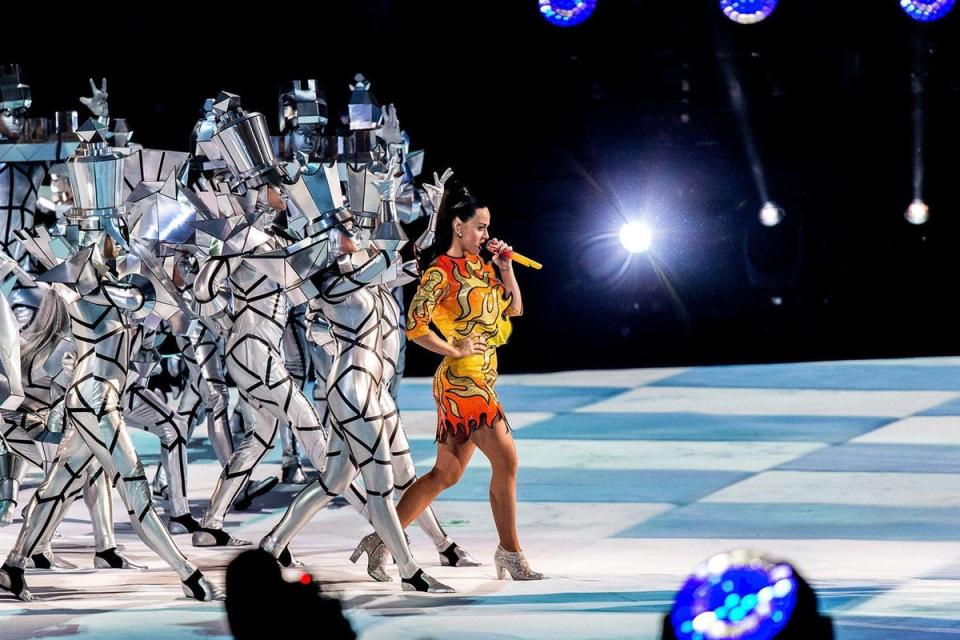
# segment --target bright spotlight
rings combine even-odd
[[[626,250],[632,253],[642,253],[648,250],[652,243],[652,233],[650,229],[646,224],[639,222],[630,222],[624,224],[621,228],[619,236],[620,242]]]
[[[905,217],[907,221],[913,224],[918,225],[926,223],[929,217],[929,207],[921,199],[916,199],[909,205],[905,213]]]
[[[955,0],[901,0],[900,4],[905,13],[913,19],[920,22],[930,22],[938,20],[947,15],[953,8],[955,4]]]
[[[724,14],[731,20],[740,24],[753,24],[761,21],[770,16],[778,4],[778,0],[720,0],[720,7]]]
[[[768,200],[762,207],[759,213],[759,220],[764,226],[771,227],[775,226],[781,222],[785,216],[785,212],[783,208]]]
[[[556,26],[563,27],[572,27],[585,21],[594,11],[598,0],[539,0],[539,9],[544,19]]]

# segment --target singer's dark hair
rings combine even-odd
[[[427,269],[439,255],[448,252],[453,242],[453,222],[455,218],[465,223],[476,215],[477,210],[487,206],[482,201],[471,193],[466,186],[454,178],[447,182],[444,194],[438,214],[435,240],[431,246],[421,251],[417,257],[419,267],[421,272]]]

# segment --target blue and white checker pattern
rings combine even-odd
[[[960,637],[960,358],[646,370],[587,371],[502,376],[498,386],[521,454],[518,516],[522,540],[532,564],[552,577],[541,583],[498,583],[489,562],[496,542],[487,499],[489,467],[479,453],[460,484],[443,495],[435,508],[451,535],[486,564],[476,569],[442,569],[421,533],[412,532],[414,551],[428,571],[459,589],[457,594],[441,597],[401,594],[396,584],[376,585],[344,558],[365,527],[348,508],[321,514],[295,545],[295,552],[344,599],[361,638],[578,638],[657,638],[660,618],[685,575],[697,562],[719,551],[747,545],[791,560],[813,583],[842,640]],[[123,526],[121,538],[134,555],[157,569],[147,574],[69,572],[31,575],[31,583],[58,600],[28,609],[0,599],[0,639],[32,632],[102,638],[227,637],[216,608],[178,600],[176,580]],[[418,467],[427,470],[434,455],[435,414],[429,379],[405,380],[400,404]],[[287,496],[267,500],[264,510],[235,515],[231,524],[240,535],[256,539],[277,520]],[[207,495],[216,475],[211,453],[203,446],[192,449],[191,497]],[[75,505],[61,548],[86,544],[83,510]],[[187,553],[216,574],[231,554],[183,547]],[[16,530],[0,528],[0,546],[8,547]],[[144,618],[150,621],[149,632],[130,632]],[[64,554],[87,567],[88,556]],[[157,448],[145,434],[137,444]],[[265,470],[276,470],[277,451]]]

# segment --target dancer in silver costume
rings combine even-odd
[[[42,136],[27,128],[32,99],[31,87],[21,81],[19,66],[14,65],[9,68],[0,67],[0,250],[20,263],[22,269],[32,276],[37,275],[31,260],[13,234],[17,229],[33,228],[40,186],[48,180],[48,171],[55,162],[62,161],[76,145],[71,130],[76,112],[58,112],[58,129],[65,130],[64,135],[48,136],[45,127],[41,127]],[[0,522],[12,522],[11,506],[18,499],[15,491],[27,471],[27,461],[11,453],[0,454]],[[8,296],[8,302],[22,329],[28,327],[39,307],[42,291],[29,276],[16,279]],[[92,97],[80,99],[103,124],[109,123],[106,81],[98,88],[91,79]]]
[[[154,344],[157,332],[146,323],[140,322],[131,327],[130,343],[133,347],[126,387],[124,391],[124,419],[129,426],[147,431],[159,437],[161,445],[161,467],[164,471],[167,483],[166,496],[169,519],[168,530],[172,533],[191,533],[200,529],[200,525],[191,515],[187,494],[187,469],[188,463],[187,446],[192,426],[181,415],[170,408],[161,395],[147,386],[158,365],[159,360]]]
[[[21,348],[21,372],[25,399],[16,410],[3,411],[4,434],[14,453],[49,474],[54,467],[58,447],[63,435],[63,397],[72,374],[72,363],[75,359],[73,344],[70,340],[69,325],[70,319],[65,306],[58,293],[52,290],[46,290],[32,327],[23,332]],[[37,545],[30,557],[28,566],[43,569],[57,568],[73,570],[76,566],[56,556],[50,546],[50,539],[78,492],[82,491],[84,501],[90,513],[94,534],[95,548],[94,567],[102,568],[143,569],[118,552],[114,536],[112,498],[108,479],[99,463],[93,461],[85,468],[83,482],[63,500],[46,535]]]
[[[187,364],[190,383],[180,400],[179,414],[192,413],[199,397],[203,399],[208,423],[208,438],[221,465],[226,467],[236,448],[234,436],[241,438],[256,424],[256,413],[241,396],[232,417],[228,415],[229,396],[225,372],[225,344],[232,325],[230,314],[233,307],[232,293],[227,279],[221,283],[214,315],[189,326],[187,335],[177,337]],[[190,141],[191,157],[179,179],[181,184],[207,197],[225,188],[228,192],[213,196],[212,209],[219,210],[216,200],[229,200],[231,208],[239,209],[237,198],[228,193],[231,174],[214,139],[217,133],[217,113],[214,109],[215,98],[205,100],[200,118],[192,131]],[[254,498],[269,491],[278,482],[274,476],[262,479],[245,481],[234,503],[234,508],[247,509]],[[191,255],[182,257],[178,263],[181,277],[192,291],[200,266],[198,261],[203,256]],[[158,472],[157,481],[163,476]]]
[[[71,124],[64,121],[77,118],[75,112],[59,112],[57,126],[65,135],[48,136],[45,126],[40,129],[44,135],[38,137],[33,130],[26,127],[32,102],[31,87],[21,82],[19,66],[14,65],[9,68],[0,68],[0,246],[7,254],[20,262],[24,269],[32,273],[30,259],[14,237],[14,230],[33,227],[40,186],[47,181],[50,165],[64,160],[69,152],[76,146],[75,139],[70,132]],[[42,290],[20,281],[9,294],[9,303],[21,327],[28,326],[39,306]],[[92,97],[80,100],[103,125],[109,124],[109,108],[107,100],[106,79],[98,88],[91,78]]]
[[[401,499],[405,491],[417,478],[409,445],[391,389],[401,348],[403,314],[392,292],[407,283],[417,280],[419,276],[416,262],[411,260],[403,264],[395,280],[377,285],[374,289],[382,304],[381,330],[382,360],[383,371],[380,400],[384,408],[384,424],[390,447],[397,501]],[[463,567],[480,565],[469,554],[446,535],[432,508],[428,508],[417,518],[417,523],[431,539],[439,553],[441,565]],[[364,552],[368,558],[368,575],[379,581],[391,580],[385,569],[387,553],[376,532],[362,538],[350,559],[355,563]],[[378,183],[384,187],[383,207],[392,207],[401,184],[397,176],[388,181],[382,180]],[[346,493],[347,499],[369,520],[366,494],[351,490]],[[442,180],[435,175],[438,184],[430,187],[438,206],[443,192],[443,182],[453,174],[448,170]],[[361,228],[372,229],[376,218],[370,215],[356,215]],[[388,111],[395,121],[395,112],[391,107]]]
[[[19,334],[17,320],[7,300],[9,286],[4,288],[0,295],[0,411],[11,411],[17,409],[24,399],[24,393],[21,381]],[[16,262],[9,258],[1,258],[0,263],[0,281],[7,281],[12,287],[12,282],[8,280],[11,270],[16,268]],[[1,432],[0,435],[0,468],[13,458],[12,452]],[[3,488],[3,483],[12,483],[11,479],[0,479],[0,489],[5,489],[6,494],[15,494],[14,487]],[[6,513],[13,508],[8,499],[0,502]],[[7,476],[12,476],[12,470],[0,469]]]
[[[330,253],[334,262],[316,278],[320,296],[310,302],[311,313],[321,313],[330,324],[336,347],[333,365],[327,379],[327,400],[332,418],[326,465],[321,474],[298,494],[278,524],[261,542],[262,548],[279,559],[293,538],[317,512],[345,490],[358,473],[363,476],[370,519],[399,567],[403,589],[439,593],[453,590],[422,571],[414,560],[399,524],[393,502],[394,476],[387,422],[393,404],[384,401],[382,342],[383,302],[378,290],[382,283],[396,278],[399,261],[399,250],[407,241],[396,220],[395,211],[389,207],[385,218],[376,229],[370,248],[349,211],[342,209],[325,214],[321,222],[329,232]],[[387,200],[395,195],[395,181],[388,175],[380,186]],[[391,163],[387,174],[395,173],[396,165]]]
[[[228,413],[229,395],[223,363],[225,336],[229,329],[229,316],[222,314],[217,319],[189,324],[185,330],[174,330],[177,340],[188,369],[188,384],[179,401],[178,412],[193,424],[203,404],[207,423],[207,436],[221,465],[225,467],[235,448],[230,428],[230,418]],[[216,115],[213,110],[214,99],[207,99],[204,104],[201,117],[192,131],[190,147],[192,155],[181,178],[182,186],[204,190],[212,189],[219,181],[217,176],[226,172],[225,162],[216,155],[213,137],[216,132]],[[191,292],[199,269],[198,256],[185,252],[176,257],[175,266],[177,277]],[[207,153],[213,153],[215,157],[209,158]],[[230,295],[228,289],[223,294]]]
[[[295,431],[312,463],[321,469],[325,459],[323,426],[315,409],[284,365],[282,341],[290,303],[281,285],[257,268],[254,259],[258,255],[283,248],[297,240],[286,229],[283,216],[276,207],[282,206],[278,191],[265,180],[281,183],[284,175],[270,148],[263,116],[258,113],[246,113],[240,108],[238,96],[222,93],[215,107],[221,118],[215,139],[233,176],[232,183],[239,189],[246,189],[244,211],[240,214],[221,255],[211,255],[201,268],[194,285],[196,299],[203,314],[206,306],[214,304],[222,287],[227,283],[233,293],[234,307],[225,352],[227,369],[237,385],[241,398],[260,414],[235,451],[217,483],[199,532],[193,534],[194,546],[239,546],[250,544],[223,531],[224,518],[231,504],[256,466],[272,447],[281,423],[288,423]]]
[[[123,257],[131,246],[126,238],[125,209],[122,205],[124,157],[111,151],[102,137],[102,127],[89,122],[78,133],[83,141],[67,164],[76,206],[68,215],[67,234],[61,239],[71,250],[72,256],[58,263],[45,230],[35,229],[17,234],[34,256],[46,258],[49,269],[39,280],[52,283],[66,301],[71,320],[72,338],[77,351],[73,375],[64,400],[68,424],[74,428],[65,433],[54,468],[32,498],[28,516],[14,546],[0,570],[0,587],[26,601],[35,599],[24,581],[25,564],[48,532],[57,509],[75,489],[85,468],[94,460],[98,461],[121,495],[134,528],[143,541],[180,575],[185,595],[202,601],[223,597],[179,550],[154,510],[146,477],[121,415],[122,391],[127,379],[130,353],[129,319],[147,317],[158,294],[158,284],[137,273],[118,278],[112,260]]]
[[[318,90],[316,80],[310,79],[305,85],[296,79],[289,90],[280,95],[278,158],[286,162],[293,163],[301,159],[305,162],[322,160],[330,150],[322,131],[328,122],[326,101],[322,92]],[[284,332],[283,350],[286,369],[305,392],[312,372],[312,362],[315,356],[311,352],[314,345],[307,339],[306,302],[291,308]],[[289,425],[282,423],[280,435],[283,453],[281,481],[286,484],[301,484],[306,481],[299,454],[296,437]],[[316,399],[317,388],[315,383],[313,392]]]
[[[413,187],[413,178],[420,173],[423,152],[409,153],[409,140],[402,131],[394,104],[386,106],[378,123],[365,121],[362,114],[380,112],[366,82],[359,75],[351,99],[351,113],[361,114],[358,118],[348,118],[351,132],[341,138],[341,149],[369,148],[369,162],[350,161],[344,166],[350,206],[363,233],[368,236],[379,216],[408,222],[433,209],[433,201],[442,198],[443,182],[425,188],[423,198]],[[419,278],[414,260],[395,270],[392,281],[379,284],[372,288],[380,298],[382,310],[381,345],[384,423],[390,446],[397,500],[416,479],[416,472],[396,402],[404,346],[403,313],[396,297],[402,298],[402,286]],[[440,555],[441,564],[448,566],[475,566],[479,564],[447,536],[440,525],[433,510],[429,508],[418,519],[418,523],[431,539]],[[355,563],[364,552],[368,554],[368,575],[379,581],[391,580],[385,569],[387,553],[375,532],[363,538],[351,557]],[[366,495],[354,485],[344,496],[369,521]],[[375,132],[376,145],[369,147],[366,131],[374,124],[379,125]]]

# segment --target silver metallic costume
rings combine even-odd
[[[16,241],[14,230],[33,227],[40,187],[48,178],[48,171],[53,163],[62,162],[76,146],[77,139],[73,132],[76,127],[76,112],[58,112],[54,132],[50,130],[51,123],[44,119],[27,118],[32,104],[31,87],[21,81],[19,66],[13,65],[9,68],[0,68],[0,243],[4,252],[20,262],[28,272],[32,272],[30,259]],[[20,281],[9,294],[9,301],[21,327],[28,326],[39,305],[42,292],[36,287]],[[91,79],[92,98],[80,98],[98,121],[105,125],[110,122],[105,79],[99,88]]]
[[[61,443],[56,464],[34,496],[21,532],[0,573],[0,586],[23,600],[35,599],[25,585],[23,570],[28,558],[37,549],[66,498],[74,491],[87,465],[97,460],[120,494],[137,534],[180,575],[186,596],[204,600],[220,597],[218,592],[180,552],[154,511],[146,475],[125,427],[121,411],[123,390],[127,379],[130,355],[129,318],[142,318],[168,305],[160,280],[136,272],[136,266],[145,257],[128,254],[134,248],[127,235],[127,216],[136,210],[123,205],[125,156],[110,150],[101,133],[103,127],[90,121],[77,132],[83,141],[67,163],[76,206],[67,215],[66,235],[52,239],[41,228],[17,233],[33,257],[46,263],[49,270],[38,279],[52,284],[67,302],[76,357],[73,375],[64,399],[69,427]],[[127,274],[121,277],[118,270],[121,262]]]
[[[177,341],[188,369],[188,385],[180,396],[177,412],[191,425],[195,423],[203,405],[207,427],[207,433],[215,455],[222,466],[226,465],[235,448],[230,429],[228,409],[229,395],[223,364],[222,355],[224,342],[222,336],[209,327],[207,323],[198,322],[193,324],[186,335],[177,335]]]
[[[404,589],[434,592],[452,591],[419,569],[398,520],[393,500],[417,479],[395,399],[403,363],[402,284],[416,278],[416,268],[399,260],[406,238],[398,224],[437,210],[444,185],[426,186],[423,198],[412,184],[422,165],[422,152],[411,152],[392,105],[382,111],[373,98],[367,79],[355,77],[345,129],[336,139],[323,137],[327,106],[312,80],[281,97],[281,137],[274,149],[261,114],[243,112],[237,96],[224,93],[209,102],[192,138],[193,155],[107,146],[104,124],[89,122],[72,135],[82,140],[66,164],[75,203],[55,230],[33,225],[33,207],[47,170],[16,179],[27,191],[0,230],[15,262],[19,289],[52,287],[67,302],[71,336],[37,352],[26,368],[31,383],[48,387],[41,403],[4,416],[10,438],[0,440],[0,477],[9,439],[16,438],[17,452],[49,470],[29,507],[17,542],[0,571],[0,586],[25,600],[33,599],[22,578],[28,562],[54,564],[49,539],[74,498],[83,490],[93,515],[98,553],[113,553],[105,567],[122,558],[113,547],[109,484],[118,488],[139,536],[180,574],[186,594],[202,600],[220,595],[179,551],[154,511],[147,479],[125,427],[138,426],[159,435],[170,503],[170,532],[192,531],[194,546],[249,545],[223,531],[224,517],[242,490],[249,497],[250,475],[281,434],[285,480],[302,481],[297,441],[321,474],[301,491],[261,546],[286,564],[292,563],[287,544],[318,510],[343,493],[377,531],[363,540],[352,558],[369,553],[368,572],[378,580],[387,580],[386,551],[397,561]],[[202,412],[216,456],[224,466],[201,525],[192,521],[187,500],[186,445]],[[178,339],[190,376],[175,412],[148,384],[156,363],[153,342],[160,325]],[[469,566],[477,564],[445,534],[431,508],[417,520],[433,541],[444,565]],[[237,385],[247,433],[235,448],[230,432],[224,367]],[[3,106],[29,107],[29,88],[7,82],[4,75]],[[106,84],[83,102],[106,117]],[[58,405],[65,414],[59,451],[51,462],[50,443],[55,443]],[[118,121],[113,139],[126,142],[130,132]],[[305,394],[311,372],[316,376],[313,403]],[[47,210],[64,213],[65,202],[51,202]],[[47,270],[42,276],[30,272],[31,260]],[[353,481],[361,474],[365,490]]]
[[[8,68],[0,68],[0,251],[20,263],[23,273],[13,281],[12,289],[5,295],[21,329],[29,326],[39,306],[43,291],[34,280],[36,273],[29,256],[14,236],[17,229],[33,228],[41,185],[46,182],[51,165],[64,159],[76,146],[76,136],[72,133],[76,126],[76,112],[57,113],[56,132],[48,131],[50,124],[47,120],[27,117],[32,104],[31,87],[21,81],[19,66],[14,65]],[[8,452],[0,455],[0,523],[12,522],[12,507],[17,501],[19,484],[27,470],[27,460]],[[80,99],[102,122],[109,122],[105,80],[100,90],[91,80],[93,97]]]
[[[53,470],[64,427],[63,395],[70,381],[75,355],[69,332],[69,314],[56,291],[47,290],[34,323],[22,336],[21,353],[21,369],[25,401],[15,410],[3,412],[4,436],[19,459],[32,464],[48,473]],[[77,493],[81,491],[91,516],[95,541],[95,566],[99,568],[140,568],[119,553],[114,539],[112,498],[108,480],[99,464],[95,461],[85,467],[82,485],[72,494],[67,496],[43,539],[37,544],[30,558],[30,564],[38,568],[77,568],[56,556],[50,547],[50,538]]]
[[[397,182],[389,175],[396,167],[392,162],[386,177],[377,184],[383,195],[386,215],[375,231],[371,247],[367,248],[366,231],[358,229],[350,212],[341,208],[327,213],[318,220],[326,223],[333,263],[314,279],[320,296],[310,301],[311,312],[321,313],[330,324],[335,345],[335,356],[327,381],[327,401],[332,419],[327,454],[327,463],[321,474],[298,494],[279,523],[261,542],[261,547],[279,558],[298,531],[334,497],[344,492],[354,477],[362,474],[367,496],[367,509],[374,527],[397,563],[404,589],[433,592],[448,592],[453,590],[423,572],[412,557],[397,516],[393,501],[394,477],[388,421],[395,420],[396,410],[383,384],[383,301],[379,291],[383,282],[396,279],[400,249],[406,241],[393,208]]]
[[[279,184],[284,178],[283,170],[273,155],[263,116],[258,113],[247,114],[240,108],[238,96],[222,93],[214,107],[220,117],[214,141],[231,172],[231,186],[246,192],[241,196],[221,192],[218,196],[234,204],[238,212],[224,220],[218,230],[207,229],[223,242],[221,255],[210,255],[201,268],[194,284],[196,298],[201,310],[215,306],[222,288],[227,285],[232,292],[234,307],[230,315],[231,325],[225,349],[226,367],[237,385],[241,398],[261,414],[232,455],[217,484],[202,523],[203,529],[193,535],[195,546],[217,546],[250,544],[223,532],[223,520],[231,504],[256,466],[272,447],[281,423],[288,423],[294,430],[314,465],[320,469],[324,461],[324,434],[320,417],[284,364],[282,344],[290,304],[281,285],[262,271],[255,258],[259,255],[280,250],[296,241],[283,224],[283,215],[271,205],[270,199],[280,196],[267,181]]]
[[[328,122],[326,99],[318,89],[316,80],[310,79],[305,85],[298,80],[293,82],[291,88],[280,95],[280,137],[275,140],[278,158],[284,162],[313,161],[325,159],[333,151],[323,131]],[[313,362],[317,356],[310,352],[316,347],[307,338],[306,303],[291,308],[284,334],[283,349],[286,368],[306,393],[313,371]],[[302,483],[306,481],[299,457],[296,438],[289,425],[282,425],[280,434],[283,451],[282,466],[282,479],[284,483]],[[315,402],[318,394],[316,382],[313,391]]]
[[[24,392],[21,381],[20,353],[17,320],[7,300],[8,291],[4,289],[0,298],[0,410],[9,411],[17,409],[24,399]],[[0,263],[0,282],[7,280],[11,270],[15,265],[14,261],[4,258]],[[6,456],[10,454],[10,450],[4,437],[0,434],[0,455]]]
[[[422,197],[413,187],[413,179],[422,171],[423,151],[409,152],[409,138],[402,132],[395,107],[389,104],[382,112],[382,120],[376,132],[377,144],[371,151],[372,161],[363,164],[355,162],[347,164],[345,173],[351,208],[357,215],[357,220],[362,228],[373,229],[375,220],[390,217],[409,223],[425,213],[432,213],[428,234],[435,224],[435,214],[443,195],[444,183],[452,173],[448,170],[436,185],[425,185]],[[404,316],[402,304],[402,286],[419,278],[415,260],[398,267],[391,280],[380,284],[375,288],[382,302],[382,347],[383,375],[380,381],[384,388],[385,424],[391,449],[397,501],[417,478],[406,435],[396,404],[405,351]],[[479,564],[445,534],[432,508],[428,508],[417,520],[418,525],[428,534],[438,551],[442,565],[461,566],[475,566]],[[375,534],[364,538],[351,557],[355,562],[364,551],[368,554],[368,573],[377,580],[390,579],[385,571],[386,553]],[[365,83],[363,92],[355,91],[351,98],[352,111],[367,112],[357,104],[376,102],[369,90],[369,83]],[[365,494],[351,490],[346,494],[349,501],[368,519]],[[365,126],[363,122],[351,123],[351,129],[360,129]]]
[[[131,329],[132,355],[124,395],[124,419],[128,425],[152,433],[161,440],[161,465],[165,472],[168,484],[168,507],[172,521],[182,520],[187,523],[186,528],[194,527],[189,522],[193,518],[183,518],[190,515],[187,493],[187,444],[189,437],[189,425],[183,416],[172,410],[161,395],[148,388],[149,379],[157,367],[159,359],[154,348],[155,330],[145,323],[137,323]]]

